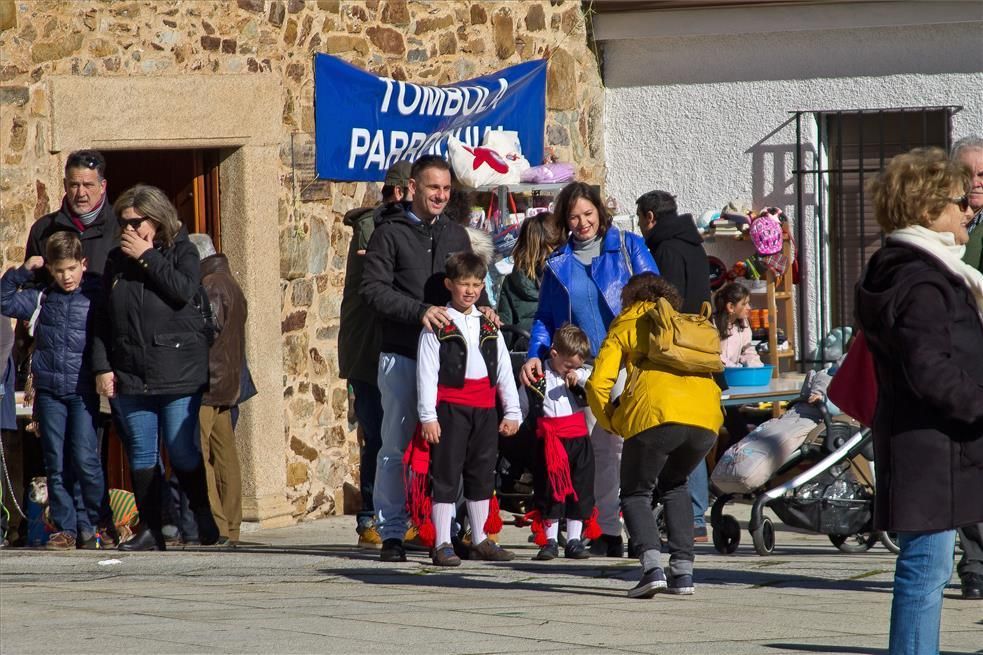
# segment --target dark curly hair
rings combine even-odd
[[[667,299],[672,307],[679,312],[683,302],[681,294],[673,284],[663,277],[651,272],[644,272],[631,277],[621,291],[622,307],[626,308],[633,304],[640,302],[654,302],[663,297]]]

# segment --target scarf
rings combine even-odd
[[[571,241],[574,256],[582,265],[589,265],[594,259],[600,255],[602,242],[603,237],[599,234],[592,239],[584,241],[580,241],[574,237]]]
[[[80,228],[80,231],[89,226],[94,222],[102,210],[106,200],[106,194],[104,193],[101,198],[99,203],[92,211],[82,214],[76,215],[68,202],[66,197],[63,202],[65,207],[66,212],[69,216],[76,224],[80,223],[85,227]]]
[[[955,236],[950,232],[937,232],[919,225],[912,225],[892,232],[888,237],[889,240],[910,245],[930,254],[942,264],[947,270],[959,278],[970,290],[976,302],[978,314],[983,321],[983,274],[962,260],[966,247],[955,243]]]

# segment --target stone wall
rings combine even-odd
[[[61,172],[66,152],[53,152],[49,78],[58,74],[83,78],[274,74],[283,80],[279,176],[267,184],[278,200],[279,250],[282,326],[280,335],[252,335],[259,339],[282,338],[284,440],[281,454],[286,472],[286,496],[297,519],[342,511],[345,484],[358,483],[358,445],[347,421],[348,405],[345,383],[337,377],[336,339],[349,232],[340,222],[346,210],[378,202],[378,183],[329,183],[312,181],[313,97],[312,52],[327,52],[380,75],[423,83],[442,84],[488,73],[522,61],[549,56],[547,142],[561,159],[577,163],[581,179],[603,183],[602,120],[603,95],[596,60],[588,45],[579,1],[571,0],[512,2],[418,2],[402,0],[227,0],[219,2],[140,2],[81,0],[0,0],[0,267],[20,262],[30,222],[57,207],[61,198]],[[106,98],[106,121],[112,121],[112,106],[127,98]],[[85,133],[86,125],[59,125],[57,129]]]

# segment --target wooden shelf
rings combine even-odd
[[[774,297],[778,300],[788,300],[792,298],[792,292],[776,292]]]
[[[773,376],[777,378],[781,373],[781,361],[788,361],[790,366],[794,366],[795,350],[794,332],[795,326],[795,318],[793,312],[793,294],[791,272],[787,271],[780,278],[776,278],[775,272],[770,269],[767,273],[767,308],[769,312],[768,341],[769,351],[765,355],[774,366]],[[777,335],[780,328],[784,330],[789,346],[788,350],[778,350]],[[791,262],[791,250],[790,243],[786,237],[783,241],[783,254]]]

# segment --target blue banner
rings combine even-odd
[[[350,181],[382,181],[387,168],[399,160],[414,160],[426,154],[446,155],[447,137],[454,136],[469,146],[480,145],[488,130],[510,130],[518,132],[523,154],[533,165],[541,163],[544,151],[546,60],[536,60],[510,67],[490,75],[446,86],[424,86],[373,75],[330,55],[315,54],[315,134],[317,175],[319,179]]]

